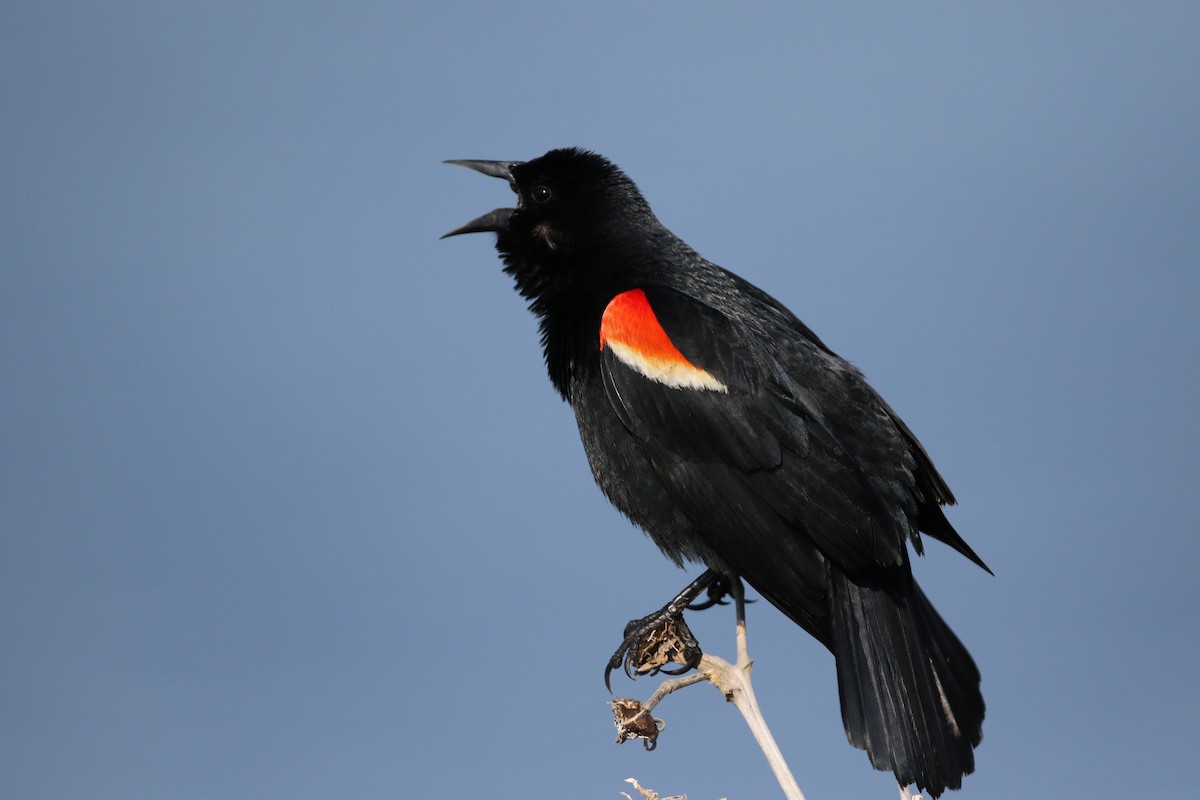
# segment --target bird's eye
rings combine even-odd
[[[549,188],[545,186],[539,185],[533,187],[530,192],[530,196],[533,201],[539,203],[543,203],[549,200],[552,194]]]

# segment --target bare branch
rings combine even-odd
[[[740,581],[734,581],[737,621],[737,664],[731,664],[722,658],[705,653],[700,660],[696,672],[677,678],[665,680],[645,704],[633,700],[620,699],[612,704],[617,718],[618,742],[633,738],[645,738],[647,749],[653,749],[654,743],[662,729],[661,721],[650,717],[650,712],[668,695],[682,688],[706,680],[714,685],[740,712],[763,752],[788,800],[805,800],[764,719],[753,691],[750,675],[753,662],[749,656],[746,630],[744,593]]]
[[[670,797],[660,799],[659,794],[653,790],[641,786],[635,778],[629,778],[625,781],[632,785],[645,800],[687,800],[686,795],[674,795]],[[621,791],[621,795],[629,800],[634,800],[626,793]]]

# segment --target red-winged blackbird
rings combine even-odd
[[[718,576],[744,580],[835,654],[844,727],[852,745],[866,750],[875,769],[892,770],[902,787],[914,783],[935,797],[972,772],[984,714],[979,672],[964,646],[932,607],[912,576],[907,541],[920,553],[922,531],[988,569],[946,519],[941,508],[955,499],[914,435],[852,365],[840,358],[782,304],[755,286],[704,259],[659,222],[635,184],[607,159],[579,149],[558,149],[529,162],[450,161],[508,181],[518,197],[517,207],[497,209],[448,234],[493,231],[506,269],[538,319],[551,383],[573,408],[592,473],[604,494],[676,563],[699,562],[710,568],[672,610],[673,614]]]

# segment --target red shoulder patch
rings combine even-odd
[[[658,320],[643,290],[634,289],[615,296],[603,312],[600,329],[600,350],[608,349],[621,361],[646,377],[674,388],[691,388],[727,392],[727,387],[706,371],[692,364],[672,342]]]
[[[635,289],[620,294],[613,298],[605,309],[601,322],[600,345],[602,350],[611,342],[631,348],[646,358],[692,366],[671,341],[655,315],[643,290]]]

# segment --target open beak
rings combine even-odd
[[[516,209],[510,208],[497,208],[443,235],[442,239],[457,235],[478,232],[499,232],[507,229],[509,219]],[[501,178],[513,184],[512,168],[523,162],[471,160],[448,160],[443,163],[463,166],[492,177]]]

